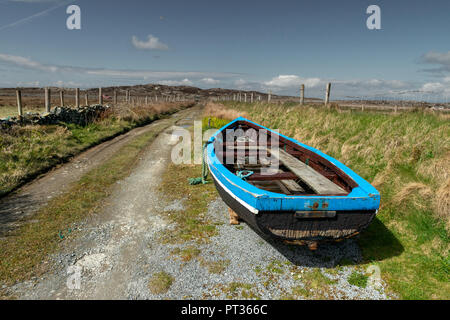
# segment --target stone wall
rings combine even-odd
[[[0,128],[7,128],[16,125],[41,125],[56,124],[60,122],[77,124],[81,125],[85,125],[94,121],[105,111],[110,108],[109,106],[95,105],[83,106],[78,108],[62,107],[56,107],[48,113],[35,113],[27,112],[21,117],[9,117],[4,119],[0,119]]]

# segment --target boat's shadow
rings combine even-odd
[[[315,251],[310,251],[306,245],[300,245],[286,244],[285,242],[268,237],[255,230],[264,240],[284,256],[288,260],[295,265],[304,267],[329,268],[333,268],[339,265],[354,265],[371,262],[381,261],[388,258],[399,255],[403,252],[404,248],[392,232],[376,217],[367,230],[357,237],[352,239],[348,239],[338,242],[322,242]]]

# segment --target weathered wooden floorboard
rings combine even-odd
[[[294,192],[301,193],[305,193],[305,190],[297,183],[293,180],[281,180],[280,182],[290,191],[296,193]]]
[[[347,194],[347,192],[339,186],[299,160],[281,149],[275,150],[271,149],[271,156],[278,158],[280,162],[295,174],[313,190],[319,194]]]

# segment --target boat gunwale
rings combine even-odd
[[[287,143],[293,147],[297,146],[303,148],[306,152],[311,152],[323,159],[333,166],[333,171],[337,174],[341,173],[348,179],[350,183],[353,182],[352,189],[348,194],[341,195],[311,194],[287,195],[266,191],[275,195],[279,195],[299,197],[304,196],[337,196],[341,197],[350,196],[355,190],[360,189],[362,190],[370,196],[379,195],[379,192],[368,182],[342,163],[317,149],[316,149],[268,128],[253,122],[243,117],[239,117],[219,129],[209,140],[209,144],[215,141],[218,134],[234,124],[241,122],[248,124],[252,127],[266,130],[273,134],[277,135],[284,140],[283,143]],[[214,153],[214,162],[220,165],[225,170],[229,171],[218,159],[216,154],[212,146],[208,146],[208,158]],[[254,187],[254,186],[243,180],[237,177],[230,171],[230,173],[240,181],[244,182],[248,185]],[[222,168],[216,168],[220,171]],[[261,190],[261,189],[255,187],[256,189]]]

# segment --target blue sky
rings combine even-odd
[[[412,98],[449,100],[450,94],[450,0],[421,1],[417,0],[378,1],[374,0],[245,1],[175,1],[171,0],[143,1],[80,0],[76,1],[48,0],[0,0],[0,87],[29,86],[47,86],[90,87],[147,83],[182,84],[197,86],[204,88],[215,87],[268,91],[284,94],[297,94],[301,82],[306,84],[307,96],[322,96],[326,82],[333,82],[332,98],[387,96],[400,99]],[[66,7],[76,3],[81,9],[81,30],[68,30],[66,26]],[[369,30],[366,25],[368,6],[374,4],[381,8],[381,30]]]

